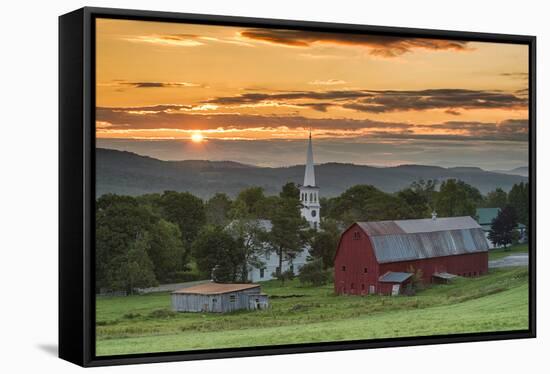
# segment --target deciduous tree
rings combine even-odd
[[[497,216],[493,221],[491,225],[491,229],[488,235],[489,240],[498,246],[502,246],[505,248],[516,241],[520,237],[517,228],[518,222],[516,213],[513,207],[507,206],[500,210]]]

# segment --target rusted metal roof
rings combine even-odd
[[[178,294],[220,294],[241,291],[254,288],[258,288],[261,286],[257,284],[247,284],[237,283],[227,284],[217,283],[211,282],[213,283],[206,283],[174,291],[173,293]]]
[[[369,235],[378,263],[385,263],[473,253],[488,251],[488,245],[483,231],[477,222],[470,217],[451,217],[447,218],[411,220],[370,222],[359,222],[359,226]]]
[[[412,277],[413,273],[403,272],[388,272],[383,275],[379,277],[379,282],[401,283]]]

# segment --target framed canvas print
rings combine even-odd
[[[90,366],[535,337],[535,36],[508,35],[96,8],[84,8],[60,17],[59,345],[60,357],[83,366]]]

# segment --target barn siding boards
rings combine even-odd
[[[248,310],[263,309],[268,308],[268,296],[261,293],[261,286],[253,284],[231,284],[209,283],[174,291],[172,294],[172,307],[175,311],[184,312],[193,312],[197,313],[202,312],[224,313],[244,309]]]
[[[341,236],[335,260],[335,290],[337,294],[355,294],[364,295],[368,294],[371,286],[376,288],[379,275],[379,265],[375,258],[373,249],[367,235],[355,225],[354,225]]]
[[[374,294],[391,294],[391,284],[380,281],[379,277],[389,272],[407,272],[422,270],[422,281],[429,283],[433,281],[432,277],[434,273],[449,273],[467,277],[482,275],[488,273],[488,246],[481,228],[471,217],[452,217],[446,218],[394,221],[359,222],[352,225],[342,234],[335,258],[335,282],[334,287],[337,294],[361,295]]]

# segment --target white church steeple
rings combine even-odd
[[[319,227],[320,219],[319,187],[316,185],[314,169],[312,142],[311,131],[310,130],[307,151],[306,162],[304,178],[304,182],[302,186],[300,186],[300,198],[302,206],[301,211],[301,215],[309,222],[312,227],[316,229]]]
[[[309,139],[307,151],[307,156],[303,187],[304,186],[315,186],[315,178],[314,169],[313,154],[312,145],[311,130],[309,134]]]

